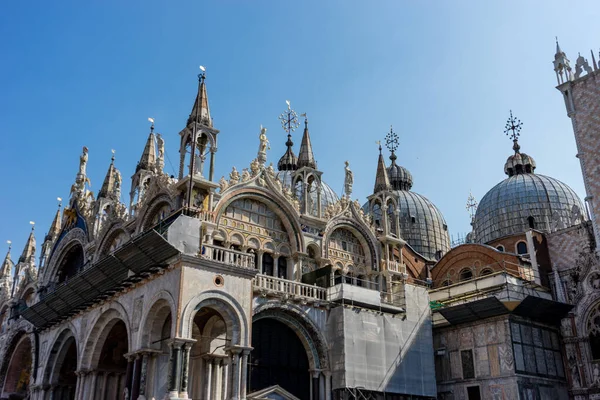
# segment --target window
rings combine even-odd
[[[468,268],[466,268],[462,270],[459,275],[459,279],[460,281],[464,281],[472,279],[473,275],[472,271]]]
[[[467,388],[467,399],[470,400],[481,400],[481,395],[479,386],[470,386],[468,387]]]
[[[497,250],[502,252],[506,251],[505,250],[504,246],[500,245],[496,247]]]
[[[472,350],[462,350],[461,353],[461,361],[462,365],[463,379],[470,379],[475,378],[473,355]]]
[[[565,378],[563,364],[560,349],[558,335],[556,331],[524,323],[510,322],[516,373],[555,378]]]
[[[264,253],[263,255],[262,266],[262,273],[266,275],[273,276],[274,259],[273,259],[272,255],[268,253]]]
[[[516,247],[517,251],[517,254],[522,255],[527,254],[528,252],[527,248],[527,244],[523,241],[519,242],[518,242]]]
[[[281,256],[278,259],[278,277],[283,279],[287,279],[287,260],[285,257]]]
[[[534,229],[535,227],[535,221],[533,217],[531,216],[527,218],[529,228]]]

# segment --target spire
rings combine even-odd
[[[187,121],[187,125],[190,125],[194,121],[198,123],[212,128],[212,119],[211,119],[209,106],[205,80],[206,73],[205,72],[205,68],[201,66],[200,68],[202,73],[198,75],[199,83],[197,96],[192,110]]]
[[[10,241],[6,241],[9,245],[7,253],[2,264],[2,266],[0,270],[0,279],[3,278],[10,277],[11,271],[11,270],[14,265],[11,258],[11,252],[12,242]]]
[[[298,168],[307,167],[311,168],[316,169],[316,161],[315,163],[308,127],[308,120],[306,114],[302,114],[305,116],[305,128],[304,130],[297,163]]]
[[[117,191],[120,196],[120,182],[121,176],[119,172],[114,165],[115,157],[115,152],[116,151],[112,150],[112,156],[111,161],[101,189],[98,194],[98,198],[110,198],[117,197],[118,201]]]
[[[61,213],[62,199],[60,198],[56,198],[59,202],[57,211],[49,229],[49,230],[45,238],[45,241],[53,241],[58,235],[60,231],[61,227]]]
[[[374,193],[387,190],[391,190],[391,185],[389,180],[385,163],[382,153],[381,143],[379,141],[379,155],[377,169],[376,179],[374,189]]]
[[[31,221],[32,228],[22,254],[19,259],[19,263],[33,263],[35,255],[36,247],[36,242],[34,234],[35,223]]]
[[[136,168],[136,172],[141,169],[150,170],[155,167],[156,159],[156,148],[155,143],[154,124],[154,120],[151,118],[149,118],[151,125],[150,133],[145,146],[144,151],[138,164]]]
[[[560,85],[568,81],[573,80],[572,70],[570,66],[570,62],[566,56],[566,55],[561,49],[556,37],[556,51],[553,63],[557,78],[558,84]]]

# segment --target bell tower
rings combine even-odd
[[[597,117],[600,113],[600,75],[593,51],[591,55],[592,66],[581,54],[576,60],[575,73],[572,72],[569,61],[566,55],[561,49],[557,40],[554,68],[557,76],[558,84],[557,88],[563,95],[568,116],[571,118],[579,158],[586,192],[585,202],[591,217],[596,244],[600,244],[600,233],[598,222],[600,215],[600,122]]]

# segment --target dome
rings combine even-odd
[[[339,197],[337,195],[329,185],[323,181],[321,181],[321,197],[322,211],[324,212],[326,208],[331,204],[335,204],[339,201]],[[291,170],[283,170],[278,172],[276,176],[281,182],[285,186],[291,189],[293,193],[295,193],[299,201],[302,202],[303,198],[302,190],[297,190],[292,187],[292,176],[295,171]],[[311,215],[316,215],[317,211],[316,209],[317,205],[317,190],[315,186],[309,193],[310,199],[310,204],[314,205]]]
[[[424,256],[431,259],[438,259],[445,253],[450,250],[450,240],[446,222],[440,210],[428,199],[424,196],[414,192],[406,190],[395,190],[391,193],[398,203],[400,228],[399,237],[406,241],[415,251]],[[364,213],[373,212],[375,221],[381,217],[381,211],[370,210],[368,201],[363,207]],[[393,210],[388,210],[388,214],[392,211]]]
[[[574,191],[567,185],[553,178],[533,173],[516,173],[495,186],[481,199],[474,218],[474,227],[475,241],[485,243],[504,236],[525,232],[529,228],[550,232],[553,225],[553,220],[560,219],[562,223],[571,226],[585,218],[583,213],[584,207],[581,201]],[[572,215],[573,211],[581,213],[578,221],[573,221]]]
[[[433,259],[438,259],[445,253],[450,250],[450,240],[446,222],[441,212],[432,202],[422,195],[406,190],[394,190],[394,194],[398,202],[400,212],[399,216],[400,226],[400,237],[406,241],[415,251],[426,257]]]

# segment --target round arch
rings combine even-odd
[[[256,308],[253,317],[253,323],[264,318],[271,318],[283,323],[294,331],[302,343],[306,351],[309,361],[310,369],[315,370],[329,370],[329,363],[326,340],[321,333],[321,330],[310,320],[305,315],[302,309],[290,304],[282,305],[278,302],[270,301]]]
[[[266,190],[262,188],[252,188],[244,187],[227,194],[216,206],[215,211],[216,221],[218,222],[229,205],[235,201],[246,198],[255,200],[265,204],[268,208],[278,216],[282,223],[288,235],[293,252],[301,251],[305,245],[300,223],[296,216],[296,212],[288,202],[284,199],[280,199],[280,195]]]
[[[83,252],[83,260],[87,260],[87,255],[85,252],[85,246],[88,242],[88,238],[87,233],[77,226],[68,232],[58,243],[52,251],[48,261],[47,268],[44,269],[44,275],[41,280],[41,284],[46,285],[50,283],[58,274],[58,271],[64,259],[74,246],[80,246]]]
[[[248,322],[243,309],[239,303],[230,295],[224,292],[216,290],[210,290],[201,293],[190,300],[185,307],[182,314],[182,323],[179,329],[181,337],[186,338],[192,338],[192,330],[196,313],[202,308],[209,308],[214,310],[220,314],[226,322],[227,328],[227,337],[231,338],[231,345],[235,345],[248,346],[249,337],[248,332]]]
[[[111,329],[117,322],[122,321],[125,325],[127,333],[127,341],[130,347],[132,343],[131,336],[131,329],[128,315],[122,305],[115,303],[111,307],[100,315],[93,324],[93,327],[89,333],[85,341],[85,346],[82,350],[81,360],[79,364],[82,368],[92,369],[98,362],[103,343]]]
[[[369,260],[371,264],[370,266],[372,270],[379,271],[379,267],[377,261],[379,253],[375,245],[376,239],[366,231],[349,219],[343,218],[336,221],[331,221],[327,224],[323,238],[323,242],[324,254],[329,258],[329,240],[332,234],[338,229],[346,229],[352,233],[358,240],[362,246],[365,253],[365,260]]]
[[[6,349],[3,357],[4,359],[0,371],[0,380],[2,391],[0,395],[21,394],[26,394],[28,390],[31,379],[33,360],[34,355],[33,350],[32,341],[29,335],[24,331],[17,331],[9,341],[9,345]]]
[[[170,215],[175,209],[175,207],[171,196],[166,193],[161,193],[156,196],[148,201],[143,208],[142,212],[140,216],[139,221],[136,227],[136,232],[140,233],[147,230],[153,226],[152,220],[160,211],[164,206],[168,206],[170,210],[169,213]]]
[[[109,253],[114,241],[122,236],[122,234],[125,240],[129,240],[130,236],[123,226],[122,222],[118,221],[111,225],[105,232],[106,232],[101,239],[98,246],[98,250],[95,254],[94,261],[98,261]]]
[[[42,384],[56,385],[60,383],[64,384],[68,383],[72,384],[70,390],[73,390],[77,379],[74,373],[77,369],[79,348],[76,338],[73,332],[70,328],[65,328],[56,338],[47,357],[46,366],[45,364],[42,380]],[[65,379],[72,382],[60,382]],[[61,376],[65,373],[72,376]]]
[[[160,332],[163,324],[170,313],[172,319],[170,333],[170,337],[175,337],[176,333],[175,323],[176,309],[175,302],[172,295],[165,290],[162,290],[154,295],[148,304],[151,304],[151,306],[146,314],[142,316],[140,323],[140,327],[137,339],[137,348],[150,348],[154,338],[154,332]]]

